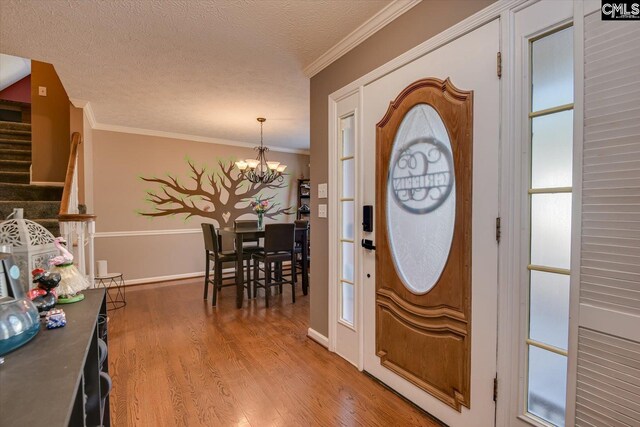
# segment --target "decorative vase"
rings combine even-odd
[[[258,229],[261,230],[263,229],[263,225],[264,213],[262,212],[258,212]]]

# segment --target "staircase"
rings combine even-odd
[[[31,147],[31,124],[24,123],[0,121],[0,221],[4,220],[15,208],[24,208],[24,217],[40,224],[47,228],[55,237],[60,235],[59,223],[57,218],[60,209],[63,187],[30,185]]]

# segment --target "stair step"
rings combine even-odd
[[[24,208],[24,217],[27,219],[37,218],[44,219],[56,219],[59,213],[61,202],[59,201],[0,201],[0,221],[12,213],[14,208]]]
[[[31,150],[17,149],[6,149],[0,148],[0,159],[7,160],[20,160],[31,161]]]
[[[0,200],[9,201],[61,201],[63,188],[55,186],[38,186],[27,184],[18,184],[0,183]]]
[[[13,160],[0,160],[0,172],[29,172],[31,164],[31,161]]]
[[[7,138],[0,137],[0,149],[31,149],[31,140],[23,140]]]
[[[30,141],[18,142],[4,142],[0,141],[0,149],[19,150],[29,150],[30,152],[31,147],[31,143]]]
[[[12,130],[0,129],[0,138],[16,140],[27,141],[31,141],[32,137],[31,132]]]
[[[11,183],[30,184],[30,172],[8,172],[0,171],[0,183]]]
[[[0,137],[0,143],[4,143],[21,145],[30,147],[31,146],[31,142],[30,140],[18,139],[11,137]]]
[[[16,130],[25,131],[31,132],[31,124],[29,123],[12,122],[6,121],[0,121],[0,129]]]

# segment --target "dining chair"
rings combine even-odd
[[[204,294],[205,301],[208,297],[208,293],[209,285],[215,285],[214,280],[210,279],[211,265],[211,261],[214,261],[214,265],[215,265],[213,236],[214,234],[210,227],[213,224],[205,223],[201,223],[201,226],[203,234],[205,253],[205,271]]]
[[[204,299],[207,299],[209,285],[213,285],[212,306],[217,305],[217,293],[224,287],[235,286],[235,278],[238,273],[235,269],[235,264],[237,255],[235,251],[226,251],[222,250],[222,239],[213,224],[207,223],[201,223],[205,245],[205,268]],[[234,274],[223,278],[223,263],[233,263],[234,267]],[[244,270],[239,273],[243,275],[243,281],[246,285],[247,289],[247,297],[250,298],[251,283],[249,275],[244,281]],[[251,259],[249,254],[243,254],[243,259],[247,261]],[[213,279],[210,278],[211,269],[211,262],[213,262]],[[223,281],[229,279],[233,279],[231,283],[224,284]],[[249,265],[247,262],[247,274],[249,274]]]
[[[253,271],[253,294],[257,296],[257,287],[265,288],[265,294],[266,306],[269,307],[270,287],[275,286],[281,288],[283,284],[290,284],[292,288],[292,302],[295,303],[295,278],[296,272],[294,246],[295,224],[291,223],[283,223],[281,224],[269,224],[265,226],[264,247],[262,251],[256,252],[252,255],[254,262]],[[281,267],[274,278],[272,274],[274,272],[273,265],[280,265],[286,261],[291,261],[290,279],[286,281]],[[264,281],[260,283],[259,271],[264,272]],[[263,268],[259,267],[262,263]]]
[[[234,220],[234,228],[237,230],[245,230],[249,229],[253,230],[258,229],[258,220]],[[260,238],[248,239],[250,238],[245,238],[243,244],[243,251],[254,252],[263,250],[260,246]]]

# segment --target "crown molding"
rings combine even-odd
[[[70,102],[77,108],[82,108],[85,116],[89,122],[90,127],[95,130],[97,124],[93,110],[90,102],[88,101],[75,98],[70,98]]]
[[[115,132],[135,134],[140,135],[161,137],[191,141],[233,146],[249,148],[254,148],[257,144],[239,141],[215,138],[201,136],[188,134],[170,132],[154,130],[124,126],[96,123],[94,130],[110,131]],[[309,150],[291,149],[269,145],[269,151],[309,155]]]
[[[74,98],[70,98],[71,103],[77,108],[83,108],[90,125],[93,130],[98,130],[133,134],[185,140],[190,141],[242,147],[249,148],[254,148],[256,144],[246,142],[224,139],[207,137],[189,134],[162,131],[140,128],[100,123],[96,121],[94,113],[90,102]],[[310,155],[310,150],[294,149],[274,146],[270,145],[269,150],[271,151],[296,154]]]
[[[341,40],[309,65],[305,67],[303,71],[306,77],[311,78],[335,61],[357,46],[386,25],[421,2],[423,0],[394,0]]]
[[[361,86],[365,86],[378,79],[417,59],[493,20],[499,18],[502,13],[515,9],[530,1],[539,1],[537,0],[497,0],[488,6],[411,49],[337,90],[329,95],[330,102],[336,102],[348,95],[357,92]]]
[[[72,103],[74,107],[79,108],[83,108],[89,103],[88,101],[75,98],[69,98],[70,102]]]

